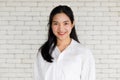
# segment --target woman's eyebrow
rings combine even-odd
[[[58,22],[56,21],[51,21],[54,22]]]
[[[62,21],[65,22],[69,22],[69,20],[65,20],[67,21]],[[59,22],[57,21],[51,21],[54,22]]]
[[[65,21],[63,22],[70,22],[67,20]]]

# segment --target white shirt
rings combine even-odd
[[[52,63],[46,62],[42,57],[40,52],[38,52],[37,57],[35,61],[34,68],[34,72],[35,80],[95,80],[95,62],[92,54],[89,50],[84,47],[79,43],[72,39],[72,40],[69,46],[62,52],[61,53],[57,47],[56,46],[52,54],[52,56],[54,59]]]

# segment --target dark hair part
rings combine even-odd
[[[69,18],[72,24],[74,21],[74,16],[72,11],[70,7],[64,5],[60,5],[56,7],[51,11],[49,18],[49,20],[48,27],[49,25],[48,37],[47,41],[40,47],[39,52],[40,50],[43,58],[43,59],[47,61],[48,62],[52,62],[53,57],[51,55],[53,51],[54,50],[57,43],[57,40],[55,35],[54,35],[51,27],[53,19],[54,16],[59,13],[65,13]],[[78,42],[79,42],[79,41],[76,34],[75,27],[75,25],[72,29],[71,34],[70,32],[70,37]]]

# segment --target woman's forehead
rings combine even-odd
[[[55,22],[58,21],[56,22],[60,21],[65,22],[69,22],[70,20],[68,16],[64,13],[60,13],[56,14],[53,18],[53,22]]]

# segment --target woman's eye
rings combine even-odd
[[[53,23],[53,25],[59,25],[57,23]]]
[[[68,23],[63,23],[66,25],[68,25]]]

